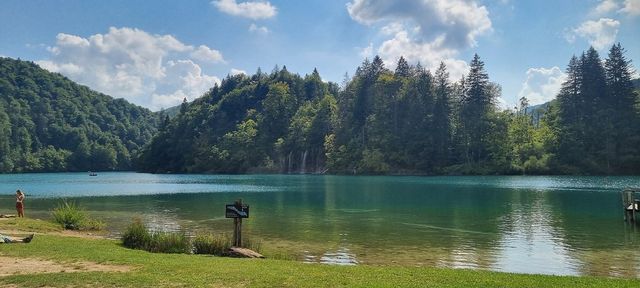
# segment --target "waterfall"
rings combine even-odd
[[[305,173],[306,159],[309,151],[305,150],[302,155],[301,164],[301,169],[300,173],[304,174]]]
[[[292,151],[291,151],[288,156],[288,162],[287,160],[288,164],[287,162],[288,167],[287,169],[287,173],[290,173],[292,169],[292,163],[291,159],[292,155]]]

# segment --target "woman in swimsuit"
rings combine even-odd
[[[23,192],[19,190],[17,190],[16,193],[16,208],[18,215],[18,217],[24,217],[24,203],[23,203],[25,196]]]

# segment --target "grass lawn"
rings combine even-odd
[[[132,269],[128,272],[75,272],[47,273],[5,276],[0,278],[0,286],[37,287],[47,286],[62,287],[76,286],[91,287],[338,287],[342,286],[355,287],[566,287],[640,287],[640,281],[633,279],[616,279],[592,277],[567,277],[502,273],[476,270],[406,267],[352,266],[348,267],[301,263],[296,261],[260,259],[235,259],[197,255],[175,254],[155,254],[139,250],[132,250],[122,247],[117,241],[104,239],[91,239],[50,234],[38,234],[31,244],[0,244],[0,255],[4,257],[33,258],[69,264],[77,262],[91,262],[115,265],[126,265]],[[48,224],[45,220],[0,220],[0,230],[34,231],[44,233],[55,233],[57,226]]]

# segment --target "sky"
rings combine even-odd
[[[268,73],[276,66],[286,66],[289,71],[305,75],[317,68],[324,80],[341,83],[346,75],[352,75],[364,59],[379,55],[389,69],[394,69],[398,58],[403,55],[412,65],[418,63],[433,71],[441,61],[447,65],[452,80],[457,80],[467,73],[468,63],[476,52],[483,60],[491,81],[502,85],[502,107],[515,107],[520,97],[528,97],[530,104],[539,104],[554,99],[565,76],[564,72],[570,58],[593,46],[604,60],[612,43],[621,43],[629,60],[640,61],[640,0],[556,0],[552,1],[480,0],[307,0],[303,1],[265,0],[186,0],[182,1],[98,0],[5,0],[0,3],[0,56],[32,61],[49,71],[58,72],[77,82],[103,93],[149,108],[155,111],[177,105],[185,98],[192,101],[226,76],[241,73],[252,74],[259,68]]]

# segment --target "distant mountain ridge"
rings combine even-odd
[[[57,73],[52,73],[41,68],[35,63],[7,58],[0,58],[0,173],[42,171],[132,170],[132,162],[142,146],[151,139],[159,123],[157,114],[147,109],[132,104],[123,99],[116,99],[78,84]]]

